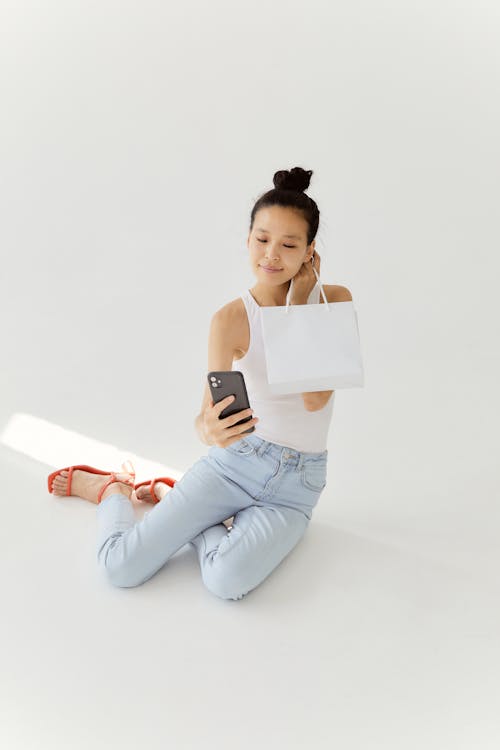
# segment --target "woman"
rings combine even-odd
[[[214,313],[210,326],[208,371],[237,369],[243,372],[252,409],[219,419],[232,396],[214,405],[207,382],[201,410],[195,422],[201,440],[211,448],[176,483],[153,480],[135,488],[133,468],[118,474],[70,468],[49,475],[49,490],[58,495],[76,495],[98,504],[98,561],[113,585],[125,587],[137,586],[149,579],[186,543],[191,543],[197,551],[204,583],[218,597],[237,600],[260,584],[279,564],[302,538],[326,482],[327,456],[326,441],[333,408],[334,391],[321,391],[274,396],[268,391],[259,314],[261,306],[284,305],[292,278],[291,304],[323,303],[311,262],[319,274],[320,259],[314,248],[320,213],[314,200],[305,194],[313,171],[296,167],[274,173],[274,188],[261,196],[253,207],[247,244],[256,285]],[[157,504],[137,523],[130,497],[134,491],[138,500],[148,500],[151,492]],[[328,302],[352,300],[349,289],[336,285],[323,285]],[[251,421],[235,424],[252,413]],[[253,424],[255,431],[244,433]]]

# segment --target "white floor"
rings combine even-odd
[[[0,471],[3,505],[0,533],[0,750],[498,750],[500,746],[500,630],[499,332],[498,131],[499,13],[493,2],[249,4],[242,10],[234,3],[68,3],[55,1],[0,4],[2,109],[0,204]],[[313,170],[310,193],[321,211],[317,242],[323,283],[348,286],[358,313],[366,386],[338,393],[328,443],[328,482],[304,539],[267,580],[240,601],[217,600],[202,584],[194,549],[186,544],[152,579],[135,589],[112,588],[96,567],[96,507],[78,498],[55,498],[47,492],[47,474],[72,462],[119,470],[118,460],[137,456],[138,481],[150,477],[159,464],[181,474],[206,450],[193,429],[206,380],[208,332],[213,313],[257,282],[246,245],[251,206],[271,186],[274,172],[297,165]]]
[[[77,498],[55,498],[46,491],[46,476],[53,468],[3,444],[0,450],[4,504],[2,535],[1,706],[0,745],[10,750],[74,748],[214,748],[318,748],[406,750],[496,750],[500,744],[498,533],[499,509],[493,486],[494,467],[473,431],[477,402],[461,412],[468,433],[449,429],[456,395],[449,391],[425,440],[408,427],[423,418],[418,397],[404,413],[405,390],[396,386],[381,397],[375,408],[368,397],[377,384],[374,372],[368,390],[339,394],[331,437],[328,484],[304,540],[264,583],[240,601],[220,601],[203,587],[194,550],[187,544],[153,579],[134,589],[114,589],[100,576],[95,559],[95,506]],[[371,432],[377,423],[372,407],[385,412],[385,441],[377,442]],[[469,459],[457,459],[466,443]],[[422,375],[421,398],[429,404]],[[403,442],[397,425],[407,424]],[[439,450],[446,432],[446,451]]]

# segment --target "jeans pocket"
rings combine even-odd
[[[300,475],[303,486],[312,491],[321,492],[326,485],[326,461],[321,460],[319,461],[306,461],[303,466]]]

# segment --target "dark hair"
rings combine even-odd
[[[259,197],[251,212],[250,231],[252,230],[256,213],[262,208],[275,205],[296,209],[302,213],[308,224],[307,245],[311,244],[315,237],[319,226],[319,210],[315,201],[303,192],[309,187],[312,170],[305,170],[300,167],[295,167],[290,170],[282,170],[275,172],[273,179],[274,188],[268,191]]]

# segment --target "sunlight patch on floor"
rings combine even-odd
[[[100,441],[46,420],[26,413],[14,413],[8,421],[0,437],[0,443],[16,451],[45,464],[52,469],[61,468],[72,465],[85,464],[107,471],[120,471],[122,463],[127,460],[132,461],[135,469],[137,482],[160,476],[168,476],[174,479],[180,479],[183,473],[170,466],[147,459],[121,447]]]

